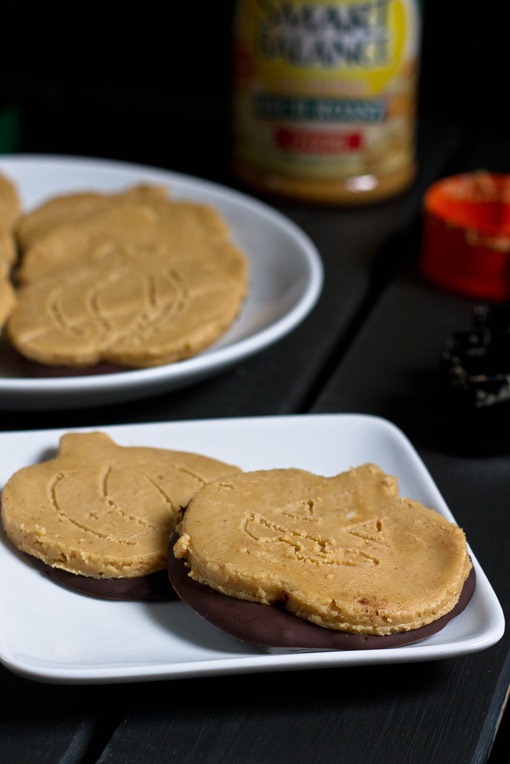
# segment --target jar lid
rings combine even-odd
[[[472,297],[493,300],[505,300],[510,298],[510,175],[478,171],[444,178],[429,186],[424,198],[424,222],[422,248],[420,255],[419,266],[422,275],[436,286]]]

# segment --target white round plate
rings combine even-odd
[[[21,366],[7,347],[0,348],[0,408],[24,410],[71,408],[131,400],[180,388],[220,372],[276,342],[294,329],[309,313],[317,302],[323,284],[323,266],[316,247],[306,234],[289,219],[271,207],[235,190],[204,180],[147,166],[89,158],[28,155],[12,155],[0,157],[0,171],[16,183],[25,211],[56,194],[87,190],[113,192],[137,183],[167,183],[173,196],[212,204],[222,212],[230,225],[235,243],[243,249],[250,262],[250,292],[239,318],[223,337],[206,351],[190,359],[154,368],[91,376],[35,379],[24,375]]]

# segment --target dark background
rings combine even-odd
[[[6,9],[3,40],[0,52],[0,92],[4,102],[15,99],[20,109],[19,152],[93,156],[139,162],[233,183],[229,173],[231,52],[233,0],[214,2],[169,3],[164,14],[152,4],[129,11],[124,5],[106,16],[107,9],[88,6],[86,10],[35,13],[19,7]],[[507,85],[507,31],[501,3],[470,4],[447,0],[422,0],[423,29],[419,110],[421,119],[461,123],[465,132],[495,131],[505,137],[509,129]]]

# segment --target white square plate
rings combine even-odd
[[[422,641],[407,646],[376,650],[336,651],[289,650],[260,648],[234,639],[205,621],[181,602],[147,604],[105,601],[70,592],[45,578],[24,561],[1,534],[0,541],[0,651],[0,659],[7,668],[26,677],[41,681],[63,683],[104,683],[158,680],[199,676],[434,660],[485,650],[502,638],[505,625],[502,609],[491,586],[470,548],[477,577],[476,591],[466,610],[438,633]],[[326,414],[196,421],[89,428],[105,431],[120,445],[143,445],[197,452],[235,464],[246,470],[293,466],[328,476],[369,461],[377,463],[383,470],[398,477],[401,495],[412,497],[455,521],[414,447],[400,430],[385,419],[364,415]],[[57,448],[61,430],[0,433],[0,488],[17,469],[36,462]]]

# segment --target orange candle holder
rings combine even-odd
[[[427,281],[441,288],[471,297],[497,301],[510,299],[510,175],[478,171],[473,173],[454,175],[440,180],[430,186],[424,197],[424,222],[422,248],[419,261],[420,272]]]

